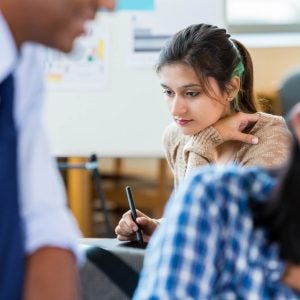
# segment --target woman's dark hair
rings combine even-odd
[[[209,88],[208,77],[213,77],[217,82],[222,93],[227,89],[227,85],[232,77],[235,75],[239,76],[241,80],[241,88],[236,98],[231,103],[231,107],[233,111],[240,111],[249,113],[253,113],[257,111],[253,92],[253,64],[249,53],[241,43],[231,38],[225,29],[206,24],[192,25],[180,31],[172,37],[161,51],[156,70],[158,74],[163,66],[180,63],[184,64],[193,68],[199,79],[203,92],[212,97],[209,92]]]
[[[279,244],[280,256],[285,261],[296,264],[300,264],[300,181],[300,150],[299,143],[295,138],[294,140],[291,158],[287,168],[280,172],[281,174],[277,187],[273,192],[270,198],[263,205],[251,200],[255,224],[257,227],[261,226],[265,227],[269,233],[270,242],[275,242]]]

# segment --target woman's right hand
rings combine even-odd
[[[143,236],[143,240],[144,242],[148,242],[151,236],[155,230],[158,224],[158,221],[149,217],[138,210],[136,210],[137,216],[138,216],[136,220],[137,224],[133,221],[130,210],[123,214],[123,215],[121,219],[115,229],[115,232],[117,236],[117,238],[121,241],[135,240],[136,238],[135,232],[138,230],[138,225],[141,230],[142,230]]]
[[[258,139],[256,136],[249,134],[243,132],[247,127],[255,124],[259,120],[259,115],[255,113],[251,114],[240,112],[234,114],[221,119],[216,122],[213,126],[219,133],[225,141],[240,141],[245,143],[254,144],[258,144]]]

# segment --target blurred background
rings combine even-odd
[[[285,116],[289,109],[300,97],[300,0],[213,0],[209,1],[199,0],[119,0],[116,12],[109,14],[104,13],[92,24],[86,36],[79,39],[73,52],[69,57],[49,51],[46,63],[47,106],[46,113],[46,123],[53,146],[53,154],[57,157],[60,164],[68,164],[69,167],[61,169],[69,197],[69,204],[86,237],[100,237],[112,235],[108,227],[114,228],[120,217],[128,208],[124,187],[130,184],[138,208],[154,217],[160,217],[163,211],[164,205],[172,190],[173,182],[172,175],[166,163],[161,143],[161,136],[165,127],[170,121],[153,67],[160,49],[170,35],[189,24],[205,22],[226,27],[233,37],[244,43],[252,55],[254,66],[255,92],[259,98],[265,99],[266,105],[262,109],[270,113]],[[100,177],[95,182],[94,169],[86,165],[94,152],[97,158],[96,164]],[[103,202],[107,214],[103,214]],[[56,111],[59,100],[60,111]],[[107,224],[106,216],[111,224]],[[101,189],[99,194],[98,183]]]

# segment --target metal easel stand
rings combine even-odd
[[[90,171],[92,179],[95,189],[97,196],[98,197],[100,201],[100,205],[104,218],[105,225],[106,229],[106,236],[108,237],[112,237],[114,236],[109,216],[108,209],[107,210],[105,195],[102,186],[102,181],[100,172],[98,166],[98,161],[97,157],[94,153],[90,158],[88,162],[81,164],[59,163],[58,162],[58,166],[60,170],[76,169],[83,169],[89,171]]]

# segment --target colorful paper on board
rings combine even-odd
[[[116,9],[117,11],[124,10],[137,10],[150,11],[154,10],[155,6],[154,4],[155,0],[117,0],[117,5]]]

